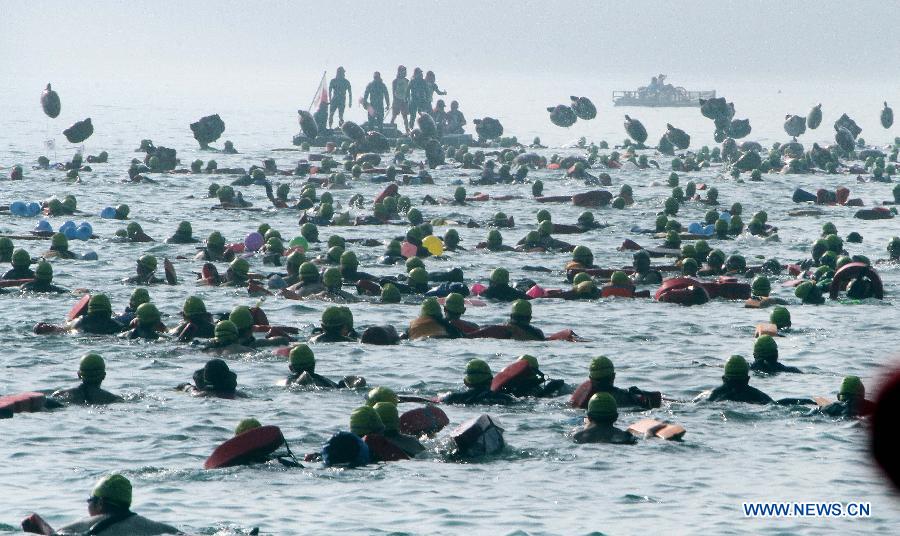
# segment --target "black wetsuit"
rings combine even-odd
[[[35,275],[34,271],[28,268],[12,268],[5,273],[2,277],[3,280],[33,279],[34,279]]]
[[[774,402],[772,398],[755,388],[750,386],[746,383],[731,383],[727,382],[712,391],[708,398],[709,401],[717,401],[724,400],[757,404],[768,404]]]
[[[487,387],[469,388],[467,390],[448,393],[440,397],[442,403],[450,404],[473,405],[507,405],[516,403],[515,398],[508,394],[493,392]]]
[[[37,280],[21,285],[20,290],[43,293],[66,293],[68,290],[46,281],[38,281]]]
[[[780,372],[791,373],[803,373],[800,369],[796,367],[787,366],[778,361],[773,362],[765,360],[754,360],[750,365],[750,369],[757,372],[761,372],[769,374],[775,374]]]
[[[108,335],[122,332],[125,328],[121,323],[105,315],[96,315],[86,314],[75,321],[71,327],[75,330],[86,333]]]
[[[491,284],[481,295],[481,297],[501,301],[507,301],[509,302],[521,299],[527,300],[531,298],[523,292],[508,285],[497,285]]]
[[[636,438],[630,433],[617,428],[609,424],[598,424],[592,422],[590,425],[576,432],[573,438],[576,443],[600,443],[623,444],[632,444],[636,443]]]

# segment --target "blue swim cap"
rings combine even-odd
[[[730,223],[732,217],[730,213],[726,211],[722,211],[719,215],[719,220],[723,220],[727,223]]]
[[[357,436],[348,432],[339,432],[334,435],[323,445],[322,452],[323,463],[327,467],[337,465],[347,465],[351,468],[368,464],[370,460],[370,455],[368,446]]]
[[[41,211],[41,205],[33,201],[27,204],[27,216],[32,217],[37,216]]]
[[[693,222],[689,224],[687,229],[689,233],[694,234],[702,234],[704,226],[698,222]]]
[[[75,232],[75,237],[79,240],[86,241],[90,239],[93,233],[92,226],[87,222],[82,222],[77,228]]]
[[[87,252],[81,256],[81,260],[98,260],[98,254],[94,251],[92,250]]]
[[[108,207],[103,208],[100,214],[100,217],[106,219],[114,219],[116,216],[116,211],[114,207]]]
[[[16,216],[27,216],[27,208],[24,202],[20,201],[13,201],[9,207],[10,213]]]
[[[76,230],[77,228],[76,223],[70,220],[61,225],[58,232],[65,234],[66,238],[71,240],[76,238]]]
[[[35,232],[52,232],[53,229],[49,221],[42,219],[37,224],[34,229]]]

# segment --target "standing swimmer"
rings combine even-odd
[[[409,83],[409,120],[410,124],[415,124],[417,112],[425,112],[427,113],[431,111],[431,105],[428,99],[428,84],[424,78],[422,70],[418,67],[414,69],[413,76]]]
[[[407,70],[405,66],[399,65],[396,78],[392,82],[392,92],[394,101],[392,109],[392,117],[390,122],[392,125],[396,124],[396,119],[398,115],[402,116],[405,132],[409,134],[409,87],[410,81],[406,78]]]
[[[386,87],[381,77],[380,72],[376,71],[373,76],[373,80],[367,85],[364,93],[363,100],[369,104],[374,110],[374,115],[370,118],[369,125],[370,129],[375,130],[379,132],[383,130],[383,126],[385,110],[390,107],[390,97]]]
[[[350,83],[345,77],[345,71],[343,67],[337,67],[336,76],[329,83],[329,90],[330,110],[328,120],[328,125],[330,129],[333,124],[333,120],[334,112],[337,111],[339,118],[339,128],[344,122],[343,117],[345,106],[352,107],[352,91]]]

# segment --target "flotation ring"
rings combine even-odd
[[[572,407],[577,408],[586,409],[591,396],[596,392],[593,386],[593,382],[591,380],[587,380],[578,386],[578,387],[572,395],[569,402]]]
[[[368,446],[370,455],[373,461],[380,462],[386,462],[406,460],[410,459],[406,452],[388,440],[381,434],[369,434],[363,437],[364,443]]]
[[[415,436],[428,435],[433,435],[440,431],[450,423],[449,419],[445,412],[436,406],[428,405],[423,407],[414,409],[403,413],[400,417],[399,424],[399,428],[402,433]]]
[[[635,288],[632,286],[624,286],[608,285],[601,288],[601,297],[605,298],[612,297],[635,298]]]
[[[66,321],[71,321],[81,316],[87,312],[87,308],[92,295],[88,294],[85,294],[74,304],[66,316]]]
[[[283,434],[278,426],[261,426],[247,431],[230,439],[218,446],[204,463],[204,469],[212,469],[228,467],[242,464],[257,458],[263,457],[277,450],[285,441]]]
[[[883,299],[884,295],[883,285],[880,277],[875,270],[865,263],[857,262],[852,262],[843,266],[837,271],[833,277],[830,289],[830,299],[837,299],[840,292],[845,289],[850,280],[862,277],[867,277],[871,280],[874,297],[878,299]]]
[[[722,298],[730,300],[744,300],[750,298],[752,290],[751,285],[746,283],[740,283],[736,278],[728,277],[720,277],[717,281],[708,283],[702,283],[703,287],[706,291],[710,298]]]
[[[495,453],[501,450],[506,446],[503,436],[503,428],[488,415],[484,414],[473,418],[463,423],[452,432],[451,436],[456,445],[458,454],[463,456],[472,457],[487,455]]]
[[[29,283],[35,281],[32,279],[11,279],[9,280],[4,280],[0,281],[0,288],[18,287],[24,284]]]
[[[399,186],[394,183],[387,185],[385,189],[375,198],[374,202],[378,203],[382,202],[388,197],[396,196],[399,191]]]
[[[686,277],[679,277],[664,281],[653,297],[658,301],[668,303],[677,303],[683,305],[697,305],[705,303],[709,300],[709,295],[701,283],[694,279]]]
[[[46,402],[46,397],[43,393],[35,392],[24,392],[0,397],[0,415],[12,416],[12,414],[26,412],[36,412],[44,409]]]
[[[528,362],[524,360],[518,360],[504,368],[494,376],[491,385],[491,390],[495,392],[501,392],[507,384],[520,378],[524,378],[532,374],[530,366]]]

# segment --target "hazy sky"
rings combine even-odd
[[[275,78],[317,72],[343,63],[349,72],[370,74],[376,67],[391,76],[397,64],[432,66],[440,74],[475,71],[605,74],[669,72],[693,79],[777,73],[782,76],[826,78],[836,74],[899,77],[894,66],[900,49],[894,27],[900,3],[892,0],[846,2],[782,0],[733,2],[720,0],[668,1],[538,1],[492,2],[483,0],[435,1],[257,1],[81,0],[75,1],[1,0],[4,23],[0,38],[0,71],[7,77],[60,79],[89,73],[99,79],[193,78],[205,74],[225,80],[251,80],[254,75]]]

